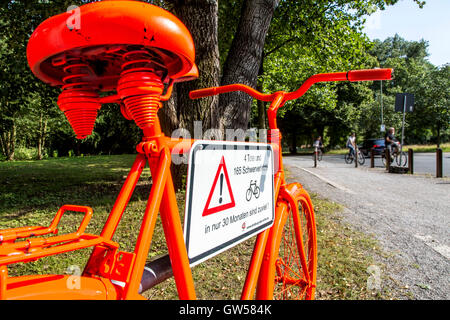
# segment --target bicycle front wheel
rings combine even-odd
[[[358,152],[358,162],[361,166],[362,165],[365,163],[365,159],[364,155],[360,152]]]
[[[401,154],[397,154],[395,160],[398,166],[406,166],[407,162],[407,153],[404,151],[402,151]]]
[[[308,193],[298,184],[291,184],[287,188],[291,197],[288,202],[280,202],[277,218],[280,217],[273,226],[266,249],[269,259],[265,259],[261,268],[257,299],[299,300],[309,300],[314,299],[316,283],[317,255],[316,230],[312,204]]]

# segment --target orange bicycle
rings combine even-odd
[[[270,94],[264,94],[244,85],[239,84],[193,91],[190,95],[192,99],[240,90],[257,99],[271,102],[268,112],[269,125],[268,144],[224,143],[231,155],[245,151],[254,165],[231,166],[233,160],[213,142],[210,149],[204,148],[209,142],[186,139],[171,139],[162,133],[157,113],[163,101],[169,100],[174,82],[190,80],[198,76],[191,34],[175,16],[155,6],[135,1],[105,1],[88,4],[79,8],[83,29],[67,22],[75,18],[68,12],[45,20],[34,32],[27,47],[28,62],[35,75],[47,83],[63,87],[57,104],[67,117],[78,138],[82,139],[91,134],[98,111],[103,103],[119,103],[124,116],[135,121],[143,132],[142,142],[138,145],[136,158],[100,235],[84,232],[94,211],[87,206],[65,205],[60,209],[49,227],[33,226],[0,230],[0,299],[143,299],[141,293],[173,275],[180,299],[195,299],[196,295],[191,270],[193,266],[241,241],[256,236],[256,241],[242,292],[241,299],[314,299],[316,284],[317,256],[316,233],[313,205],[307,191],[298,183],[287,184],[283,170],[280,133],[276,121],[277,110],[287,101],[300,98],[315,82],[377,80],[391,79],[391,69],[363,70],[313,75],[297,91],[289,93],[281,91]],[[8,277],[8,266],[16,263],[33,261],[48,256],[84,249],[94,248],[75,289],[67,284],[72,280],[66,275],[32,275]],[[153,182],[134,251],[130,252],[121,251],[118,244],[112,238],[144,168],[148,162]],[[188,182],[187,207],[191,209],[183,232],[170,170],[172,156],[181,153],[190,153],[189,169],[193,180]],[[160,214],[168,250],[168,256],[146,263],[158,214]],[[203,170],[194,170],[203,151],[217,157],[208,187],[201,192],[194,176]],[[77,232],[58,235],[58,223],[65,212],[82,212],[84,217]],[[246,199],[234,189],[237,177],[258,178],[259,198]],[[232,241],[211,236],[214,248],[212,254],[210,247],[198,248],[216,228],[233,228],[238,235]],[[213,223],[201,225],[204,231],[196,233],[200,221],[214,221],[219,216],[220,224]],[[117,93],[100,97],[100,91]],[[249,184],[242,184],[246,190]]]

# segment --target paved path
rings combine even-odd
[[[439,179],[423,175],[403,175],[386,173],[383,168],[357,167],[324,159],[317,168],[313,168],[312,156],[285,157],[284,162],[293,180],[301,182],[307,190],[330,200],[343,204],[346,208],[344,215],[345,221],[352,224],[356,229],[375,236],[391,256],[379,257],[380,263],[386,265],[387,276],[399,284],[399,288],[406,289],[417,299],[450,299],[450,217],[450,178]]]
[[[414,153],[414,172],[422,174],[429,174],[435,177],[436,173],[436,153]],[[450,177],[450,153],[443,153],[443,176]],[[337,164],[344,164],[344,155],[324,155],[324,160],[327,162],[331,162]],[[374,165],[378,168],[383,168],[384,165],[379,157],[376,157]],[[370,158],[365,158],[365,162],[364,167],[370,167]],[[310,166],[313,165],[312,161],[312,157],[310,157]],[[354,164],[346,166],[354,166]],[[304,160],[307,161],[307,159]]]

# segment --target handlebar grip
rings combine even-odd
[[[347,79],[350,81],[364,81],[385,80],[391,80],[392,78],[392,69],[386,68],[388,69],[374,69],[358,70],[348,71],[347,75]]]
[[[188,96],[192,99],[204,98],[202,97],[212,96],[217,94],[217,88],[213,87],[212,88],[208,88],[195,90],[190,92]]]

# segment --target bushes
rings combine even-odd
[[[36,160],[37,158],[37,148],[29,148],[21,146],[15,148],[14,160]]]

